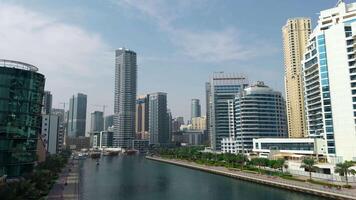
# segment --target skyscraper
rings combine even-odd
[[[191,102],[191,119],[197,117],[201,117],[201,109],[200,100],[198,99],[192,99]]]
[[[69,106],[68,123],[67,133],[69,137],[74,137],[85,136],[86,121],[87,101],[87,95],[80,93],[76,94],[78,95],[73,95],[69,102]]]
[[[153,93],[149,95],[149,126],[150,144],[165,144],[169,143],[169,128],[168,124],[167,105],[167,94],[165,93],[160,92],[156,93]]]
[[[114,122],[114,115],[109,115],[105,117],[104,120],[104,130],[106,131],[111,127],[113,126]]]
[[[141,96],[137,98],[136,105],[136,139],[148,139],[149,119],[149,95],[144,95],[146,96]]]
[[[115,88],[114,111],[115,116],[114,119],[114,146],[119,147],[126,148],[130,148],[133,139],[135,134],[135,121],[136,101],[137,79],[137,72],[136,53],[130,50],[121,48],[115,51]]]
[[[52,95],[50,91],[45,91],[44,93],[43,100],[42,104],[43,104],[42,110],[42,114],[47,115],[51,113],[52,105]]]
[[[257,82],[257,83],[244,89],[244,91],[237,95],[233,101],[229,101],[229,134],[230,134],[229,138],[224,138],[222,142],[222,151],[226,153],[243,153],[241,152],[248,153],[252,150],[253,139],[260,138],[269,138],[274,137],[279,138],[287,136],[287,129],[285,107],[285,103],[281,93],[273,90],[267,86],[262,82]]]
[[[210,96],[211,98],[211,91],[210,93],[211,87],[210,82],[206,82],[205,85],[205,90],[206,94],[205,92],[206,98],[206,127],[208,138],[209,142],[211,138],[210,118],[211,106]]]
[[[104,117],[103,115],[104,113],[100,111],[95,111],[91,113],[91,126],[90,131],[91,133],[95,132],[99,132],[104,130]]]
[[[309,136],[322,138],[326,139],[328,158],[330,162],[340,162],[346,160],[352,160],[356,158],[356,75],[355,47],[356,27],[356,3],[346,4],[342,1],[339,1],[336,7],[326,10],[320,12],[318,24],[310,36],[302,64],[303,65],[304,90],[307,125]]]
[[[1,96],[0,101],[0,169],[0,175],[7,174],[9,177],[14,176],[19,176],[32,171],[35,160],[36,162],[37,141],[41,132],[41,112],[44,90],[45,79],[44,75],[38,73],[38,68],[29,64],[16,61],[6,60],[0,60],[0,78],[1,82],[0,87],[0,92]]]
[[[311,30],[311,20],[308,18],[296,18],[292,19],[288,19],[286,25],[284,25],[282,29],[283,39],[284,52],[285,74],[285,81],[286,103],[287,110],[288,128],[288,133],[289,137],[297,138],[302,137],[306,137],[307,135],[305,116],[303,87],[302,72],[301,61],[303,57]]]
[[[229,101],[233,101],[236,95],[238,95],[244,88],[248,86],[248,81],[246,77],[239,75],[235,74],[221,73],[214,73],[210,80],[209,87],[210,85],[209,94],[209,107],[210,140],[212,149],[220,151],[221,149],[221,140],[224,138],[229,136],[229,111],[228,109],[229,105]]]

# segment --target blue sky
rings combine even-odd
[[[212,73],[218,71],[235,72],[247,75],[251,83],[260,79],[276,90],[284,91],[281,28],[289,17],[311,17],[315,26],[319,11],[334,6],[338,0],[223,0],[117,0],[70,0],[52,1],[40,0],[8,1],[0,0],[0,36],[4,39],[0,44],[0,55],[5,58],[18,60],[37,65],[47,78],[46,89],[52,91],[54,98],[53,107],[60,107],[59,102],[68,102],[69,96],[80,91],[88,94],[88,112],[101,108],[93,106],[100,104],[108,105],[107,114],[112,113],[114,80],[114,49],[124,47],[137,51],[138,57],[138,94],[142,94],[160,91],[168,93],[169,107],[175,116],[189,117],[191,98],[200,98],[205,111],[205,91],[204,84]]]

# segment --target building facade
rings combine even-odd
[[[109,115],[105,117],[104,120],[104,129],[105,131],[109,130],[109,128],[113,127],[114,123],[114,115]]]
[[[256,84],[244,89],[244,91],[237,95],[234,101],[229,101],[228,103],[229,117],[228,122],[229,137],[223,139],[222,144],[222,152],[229,152],[234,153],[238,152],[243,153],[248,153],[252,151],[253,147],[253,139],[260,138],[280,138],[287,137],[287,126],[285,108],[285,103],[281,93],[273,90],[267,86],[262,82],[257,82]]]
[[[148,128],[149,130],[149,95],[144,95],[146,96],[141,96],[137,98],[136,105],[136,139],[149,139]]]
[[[206,130],[206,117],[204,116],[202,117],[198,117],[192,118],[192,123],[191,121],[192,129],[195,130]]]
[[[69,103],[68,124],[67,123],[68,127],[67,130],[68,137],[79,137],[79,136],[83,137],[85,136],[86,124],[87,101],[87,95],[80,93],[76,94],[78,95],[73,95],[70,99]]]
[[[29,64],[16,61],[6,60],[0,60],[0,146],[0,170],[5,172],[9,177],[16,176],[20,176],[25,173],[31,172],[36,159],[37,141],[41,133],[41,125],[42,121],[41,116],[42,103],[43,99],[45,79],[44,75],[37,72],[38,68]]]
[[[284,56],[285,74],[284,78],[285,82],[286,106],[287,113],[288,127],[288,133],[289,137],[294,138],[308,137],[306,126],[304,103],[303,83],[302,76],[302,72],[301,61],[303,57],[311,30],[311,20],[308,18],[295,18],[293,19],[288,19],[286,24],[282,27],[283,40]]]
[[[149,133],[150,139],[149,137],[150,144],[165,144],[169,143],[169,130],[167,112],[167,94],[162,92],[157,92],[159,93],[153,93],[149,95]]]
[[[100,111],[95,111],[91,113],[91,125],[90,132],[99,132],[104,130],[104,113]]]
[[[46,151],[50,154],[54,154],[59,153],[61,146],[59,146],[59,141],[57,140],[62,137],[60,131],[60,126],[59,116],[51,114],[46,114],[48,115],[42,115],[42,129],[41,133],[42,141],[44,142]]]
[[[198,99],[192,99],[191,102],[191,119],[197,117],[201,117],[201,109],[200,100]]]
[[[52,107],[52,99],[53,97],[50,91],[45,91],[44,93],[43,100],[42,104],[43,104],[42,110],[42,114],[47,115],[51,113]]]
[[[210,95],[209,98],[209,132],[210,136],[211,148],[214,150],[221,151],[221,142],[223,138],[229,137],[229,121],[228,123],[229,116],[228,105],[228,101],[234,100],[235,96],[241,92],[244,88],[248,86],[248,81],[246,77],[239,75],[235,74],[221,73],[214,73],[209,83],[210,89],[207,89]]]
[[[132,144],[132,140],[135,135],[135,121],[136,101],[137,79],[137,68],[136,53],[130,50],[121,48],[115,51],[115,88],[114,111],[115,116],[114,119],[114,147],[130,148]]]
[[[356,124],[356,67],[354,43],[356,35],[356,3],[346,4],[341,0],[336,7],[326,10],[320,12],[319,20],[309,39],[303,61],[303,73],[305,104],[308,133],[310,137],[324,138],[326,141],[328,157],[329,162],[335,163],[347,160],[356,160],[356,132],[355,128]]]
[[[57,153],[59,153],[63,150],[64,146],[65,130],[66,126],[65,119],[65,113],[64,109],[60,109],[52,108],[52,112],[51,110],[52,115],[54,115],[58,116],[59,120],[58,132],[57,145]]]

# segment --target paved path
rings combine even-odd
[[[181,166],[183,166],[213,173],[241,179],[260,183],[288,189],[313,194],[320,196],[332,197],[336,199],[352,199],[356,200],[356,189],[344,189],[329,188],[319,185],[309,183],[283,179],[279,177],[273,176],[263,175],[245,172],[240,171],[236,170],[231,170],[224,167],[210,166],[202,165],[192,162],[185,161],[181,160],[169,159],[164,159],[157,157],[146,157],[146,158],[158,161],[165,162]]]
[[[70,160],[66,167],[64,168],[59,176],[58,180],[56,182],[53,186],[48,196],[47,197],[48,200],[79,200],[79,169],[78,164],[79,166],[78,160]]]

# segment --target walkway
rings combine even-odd
[[[48,200],[79,200],[79,165],[78,160],[71,160],[63,170],[56,182],[53,186],[50,192],[47,197]]]
[[[164,159],[156,157],[151,157],[147,156],[146,158],[149,159],[168,163],[209,172],[213,173],[245,180],[259,183],[273,186],[287,189],[297,191],[313,194],[319,196],[323,196],[336,199],[352,199],[356,200],[356,189],[341,189],[329,188],[319,185],[309,183],[283,179],[279,177],[256,174],[245,172],[230,170],[224,167],[209,166],[197,164],[193,162],[184,161],[180,160],[168,159]]]

